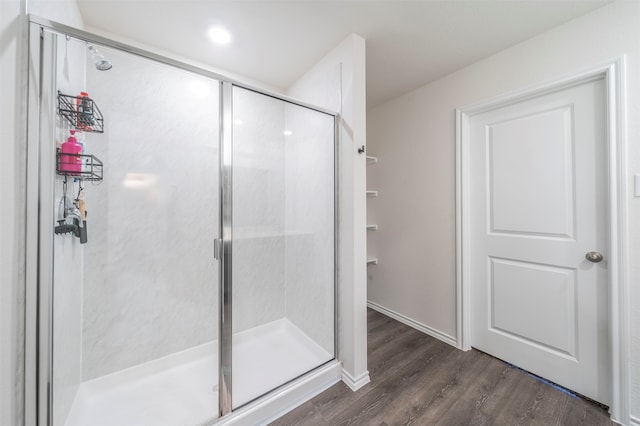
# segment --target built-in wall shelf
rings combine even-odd
[[[366,155],[366,164],[369,165],[378,164],[378,157]],[[378,196],[378,191],[372,190],[367,190],[366,193],[367,197],[373,198]],[[378,224],[368,224],[366,227],[367,231],[378,231]],[[378,265],[378,259],[376,258],[367,258],[367,265]]]

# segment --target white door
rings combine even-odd
[[[610,401],[610,356],[608,348],[608,325],[606,181],[605,81],[601,78],[479,114],[470,118],[470,202],[472,346],[607,405]],[[588,252],[599,252],[605,260],[597,263],[585,259]]]

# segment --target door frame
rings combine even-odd
[[[604,78],[606,91],[607,161],[607,216],[609,303],[609,348],[611,355],[611,418],[623,424],[630,424],[629,355],[630,331],[628,297],[629,293],[627,249],[627,188],[625,114],[625,57],[622,56],[595,67],[560,78],[456,109],[456,276],[457,348],[466,351],[471,349],[471,289],[473,278],[471,274],[470,255],[471,246],[470,213],[471,188],[470,181],[470,121],[475,115],[547,94],[599,78]]]

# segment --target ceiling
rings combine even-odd
[[[113,34],[263,82],[283,91],[350,33],[357,33],[367,40],[367,105],[372,107],[426,84],[465,66],[604,5],[611,0],[532,1],[528,0],[497,1],[493,0],[403,1],[397,0],[377,1],[355,0],[348,1],[310,0],[283,1],[149,0],[79,0],[80,10],[87,27]],[[213,45],[208,38],[207,31],[214,24],[225,26],[232,33],[233,41],[227,46]]]

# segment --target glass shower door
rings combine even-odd
[[[231,90],[232,106],[232,128],[230,168],[232,183],[230,216],[232,237],[230,248],[232,253],[230,294],[232,390],[232,409],[237,408],[333,359],[335,351],[334,186],[334,116],[239,87],[234,85]]]
[[[41,244],[51,255],[51,290],[42,287],[40,306],[41,330],[50,330],[48,345],[41,345],[41,356],[50,362],[50,385],[43,371],[40,385],[51,395],[50,408],[40,414],[53,426],[98,426],[151,424],[155,426],[196,425],[217,417],[218,264],[213,257],[212,239],[219,234],[219,81],[108,46],[89,44],[82,40],[33,27],[31,32],[42,37],[43,70],[42,109],[37,142],[41,153],[41,209],[43,228]],[[85,155],[104,162],[104,173],[95,178],[89,163],[81,162],[81,169],[71,170],[56,160],[56,150],[73,133],[84,145]],[[90,53],[97,48],[114,66],[109,70],[97,69]],[[90,118],[73,113],[90,97]]]

